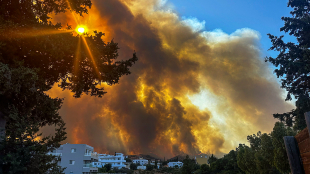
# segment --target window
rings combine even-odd
[[[69,163],[70,165],[74,165],[75,161],[74,160],[70,160]]]
[[[76,153],[76,149],[74,148],[72,148],[71,151],[71,153]]]

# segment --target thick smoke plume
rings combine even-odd
[[[264,132],[270,132],[275,121],[271,114],[288,110],[293,107],[283,101],[283,93],[267,64],[263,62],[259,42],[259,34],[251,29],[241,29],[229,35],[219,31],[202,31],[205,22],[200,23],[194,19],[182,20],[165,1],[126,0],[93,0],[93,6],[88,15],[78,19],[78,23],[88,26],[89,31],[96,30],[106,32],[105,41],[113,40],[119,44],[119,51],[120,59],[130,57],[135,49],[139,60],[131,69],[132,74],[122,77],[119,84],[112,86],[104,86],[108,93],[102,98],[96,98],[85,95],[78,99],[73,98],[69,91],[62,91],[56,87],[49,91],[50,96],[65,97],[64,104],[60,112],[67,124],[68,138],[65,142],[89,144],[101,153],[107,153],[122,152],[126,154],[153,154],[162,158],[182,154],[213,153],[217,154],[226,153],[233,149],[240,143],[245,143],[247,135],[255,133],[260,130]],[[77,25],[71,13],[64,15],[54,16],[52,20],[66,24],[71,24],[73,28]]]

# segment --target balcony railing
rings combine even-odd
[[[92,158],[98,159],[99,155],[96,153],[92,153],[91,155],[91,159]]]
[[[112,163],[124,163],[127,161],[125,160],[110,160],[99,158],[100,163],[101,162]]]
[[[98,157],[99,157],[97,153],[85,153],[84,156],[91,156],[91,158],[95,158],[98,159]]]
[[[83,167],[90,167],[97,168],[97,166],[92,164],[93,163],[89,163],[87,164],[83,164]]]

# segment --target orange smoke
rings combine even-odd
[[[208,153],[219,154],[226,153],[235,148],[240,143],[246,143],[246,136],[255,133],[259,130],[266,132],[270,132],[275,121],[272,117],[273,113],[287,111],[293,107],[289,104],[284,102],[280,88],[271,72],[262,60],[259,42],[259,33],[249,29],[241,29],[230,35],[219,31],[213,31],[197,32],[180,19],[178,15],[161,1],[157,0],[148,1],[136,0],[93,0],[93,5],[88,15],[81,17],[74,17],[69,13],[62,15],[53,16],[53,20],[65,24],[69,24],[74,28],[79,25],[86,25],[91,35],[94,30],[105,32],[105,41],[113,40],[119,44],[119,59],[126,59],[135,49],[140,60],[131,69],[132,74],[121,78],[120,83],[113,86],[102,85],[107,92],[103,98],[96,98],[85,95],[78,99],[72,98],[73,94],[68,91],[62,91],[56,86],[48,93],[53,97],[59,97],[66,98],[60,112],[67,125],[68,138],[65,142],[88,144],[94,147],[97,152],[104,153],[122,152],[126,154],[150,154],[167,158],[184,153],[189,154]]]

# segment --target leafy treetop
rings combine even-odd
[[[271,50],[279,51],[278,57],[269,57],[265,59],[277,67],[274,72],[275,72],[278,78],[281,77],[281,87],[287,90],[288,94],[287,95],[286,100],[292,100],[292,95],[297,99],[296,108],[290,112],[282,114],[274,114],[274,117],[286,122],[287,126],[293,126],[297,130],[301,130],[307,126],[304,119],[304,113],[310,110],[310,102],[309,98],[310,86],[310,52],[309,48],[310,44],[309,38],[310,34],[310,19],[309,10],[310,2],[306,0],[289,0],[288,5],[294,9],[290,12],[293,17],[282,17],[282,19],[285,23],[283,27],[279,29],[282,31],[287,32],[291,35],[296,37],[298,43],[287,42],[286,44],[283,40],[284,35],[279,37],[268,34],[272,44]]]

